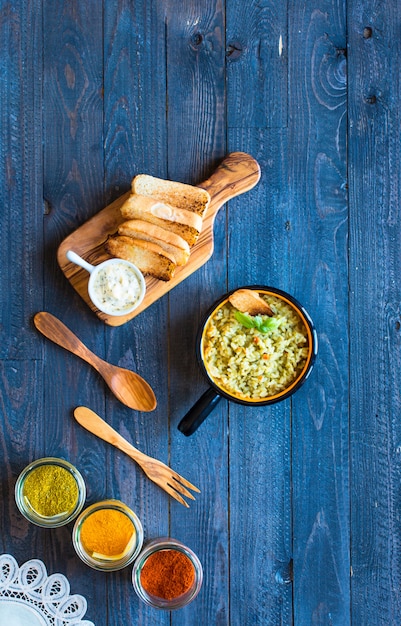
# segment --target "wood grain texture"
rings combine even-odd
[[[278,2],[271,0],[264,0],[260,2],[227,2],[226,15],[227,26],[226,37],[227,81],[227,119],[229,127],[262,129],[267,128],[285,128],[287,124],[288,94],[288,46],[287,37],[288,1]]]
[[[227,7],[227,44],[228,102],[227,115],[229,148],[238,145],[253,154],[260,164],[262,173],[259,184],[242,199],[233,199],[228,206],[228,280],[230,289],[247,284],[273,285],[284,289],[289,288],[288,278],[291,266],[289,233],[285,226],[288,216],[288,164],[288,148],[286,126],[287,40],[286,5],[269,2],[233,3]],[[230,541],[230,605],[231,623],[252,624],[291,624],[293,618],[291,480],[291,404],[287,402],[269,407],[241,407],[232,403],[229,408]],[[232,41],[240,43],[241,51],[230,47]],[[282,56],[278,55],[281,34],[283,43]],[[244,97],[244,93],[251,93],[255,88],[255,97]],[[240,225],[236,218],[237,212],[241,214]]]
[[[45,173],[42,192],[45,204],[44,229],[44,252],[43,277],[45,300],[39,310],[45,308],[56,313],[62,302],[64,312],[71,314],[81,304],[68,284],[60,283],[60,272],[56,258],[57,247],[64,237],[106,203],[104,193],[103,130],[103,103],[102,99],[103,81],[103,24],[101,7],[91,2],[83,4],[71,0],[62,5],[55,3],[44,7],[43,23],[46,35],[41,43],[43,51],[43,126],[46,139],[43,143],[42,157]],[[76,331],[91,332],[94,345],[99,339],[98,329],[87,325],[84,317],[78,315]]]
[[[227,409],[223,404],[205,426],[204,436],[187,439],[176,429],[180,419],[204,388],[195,358],[195,338],[202,314],[215,297],[226,290],[226,207],[218,212],[213,226],[214,248],[212,259],[169,293],[170,329],[170,405],[171,463],[182,474],[187,460],[191,459],[192,480],[202,491],[186,513],[184,521],[177,507],[170,507],[170,532],[174,538],[178,536],[197,553],[204,567],[205,577],[197,602],[178,613],[172,615],[172,624],[187,626],[206,623],[227,624],[229,617],[228,574],[228,526]],[[171,178],[194,184],[209,177],[226,155],[225,118],[226,90],[225,84],[224,3],[218,1],[210,4],[200,0],[181,4],[179,12],[175,2],[168,0],[166,12],[168,91],[168,173]]]
[[[104,5],[104,62],[105,162],[105,183],[109,200],[103,206],[120,196],[129,189],[131,180],[135,172],[144,172],[165,178],[166,170],[164,153],[167,140],[167,128],[164,113],[166,94],[166,65],[165,28],[163,3],[153,2],[143,3],[133,3],[128,0],[120,0],[117,5]]]
[[[207,177],[226,155],[225,142],[225,90],[224,5],[222,0],[209,4],[201,0],[196,0],[183,4],[177,13],[177,6],[174,0],[169,0],[165,3],[166,37],[167,96],[166,100],[168,129],[167,141],[168,153],[168,177],[174,180],[196,184]]]
[[[289,190],[289,249],[291,268],[289,283],[291,292],[299,297],[314,319],[319,337],[319,355],[314,375],[292,400],[293,544],[294,572],[294,623],[348,624],[350,619],[349,556],[349,464],[348,309],[342,304],[348,301],[348,221],[348,211],[346,189],[346,61],[344,53],[346,38],[345,3],[328,1],[316,7],[314,3],[293,6],[289,23],[290,57],[289,146],[288,172]]]
[[[352,413],[351,424],[352,499],[351,503],[352,623],[395,624],[401,623],[401,538],[399,521],[401,472],[400,459],[401,428],[400,424],[401,352],[400,319],[401,288],[399,279],[401,270],[400,241],[400,102],[401,87],[398,61],[401,53],[399,33],[401,2],[366,2],[362,9],[353,0],[348,7],[349,39],[349,137],[350,207],[360,208],[350,212],[350,238],[353,243],[350,253],[350,304],[352,333],[350,345]]]
[[[63,277],[57,264],[56,253],[60,241],[78,224],[88,218],[104,203],[103,122],[102,82],[103,78],[103,19],[101,6],[93,2],[81,3],[70,0],[64,3],[43,3],[43,37],[40,45],[42,61],[33,71],[43,90],[43,134],[41,159],[44,169],[44,178],[41,190],[45,205],[45,213],[41,230],[44,238],[43,251],[44,255],[40,283],[44,291],[42,306],[27,310],[31,315],[42,309],[50,311],[72,327],[74,331],[100,355],[104,353],[104,330],[89,324],[85,318],[85,307],[80,307],[80,301],[66,281],[59,281]],[[43,444],[35,449],[35,456],[51,455],[64,457],[77,466],[87,483],[88,501],[92,502],[108,495],[112,470],[106,449],[82,435],[70,415],[77,401],[100,411],[104,407],[106,386],[90,368],[73,357],[61,355],[60,349],[44,339],[35,331],[37,346],[43,346],[45,368],[36,385],[43,398],[44,408],[37,423],[44,439]],[[65,574],[73,583],[72,590],[87,596],[89,603],[88,618],[95,622],[103,619],[101,604],[104,591],[102,581],[95,587],[84,565],[77,561],[75,552],[71,545],[71,528],[64,527],[47,538],[48,547],[45,561],[49,572],[58,571]]]
[[[97,212],[128,189],[133,173],[143,171],[162,177],[167,175],[166,154],[167,127],[165,110],[166,90],[165,55],[165,25],[163,4],[154,0],[139,3],[128,0],[118,0],[118,3],[103,3],[104,19],[103,51],[104,57],[104,177],[107,200],[97,206]],[[167,351],[169,320],[167,299],[161,299],[148,308],[145,315],[136,317],[131,323],[116,328],[105,326],[105,349],[106,359],[140,373],[157,392],[158,405],[151,415],[117,409],[112,399],[108,398],[103,409],[98,411],[115,429],[146,453],[168,463],[169,459],[169,445],[167,421],[168,385],[169,368]],[[122,500],[129,502],[143,523],[146,541],[150,538],[169,535],[169,496],[150,481],[123,453],[110,449],[110,457],[113,461],[108,482],[109,493],[117,493]],[[139,602],[132,593],[129,568],[106,581],[104,592],[107,597],[108,619],[111,625],[119,626],[122,614],[128,623],[151,624],[155,617],[152,609]],[[168,624],[169,614],[160,616],[161,625]],[[175,503],[182,510],[182,505]]]
[[[41,2],[19,2],[14,5],[3,1],[0,5],[1,71],[0,92],[1,114],[0,145],[0,207],[1,218],[0,245],[5,254],[2,260],[0,276],[2,341],[0,347],[0,358],[5,359],[29,359],[35,347],[35,339],[31,329],[26,309],[28,303],[40,307],[44,296],[41,282],[43,258],[43,236],[41,226],[43,218],[43,202],[41,190],[43,181],[43,165],[41,156],[42,96],[40,85],[31,70],[32,65],[41,66],[42,10]],[[32,246],[33,232],[37,241],[37,247]],[[32,290],[32,285],[40,285],[37,290]]]

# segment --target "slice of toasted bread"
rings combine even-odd
[[[237,309],[242,312],[253,316],[258,315],[264,315],[273,316],[274,314],[268,303],[261,297],[257,291],[246,289],[239,289],[229,296],[229,302]]]
[[[149,274],[160,280],[167,281],[173,277],[176,266],[175,260],[171,255],[156,244],[146,241],[124,236],[116,236],[108,239],[105,245],[106,250],[113,256],[127,260],[134,264],[145,274]]]
[[[118,235],[127,236],[155,243],[173,256],[177,265],[182,266],[188,261],[190,254],[189,244],[180,236],[159,226],[143,220],[135,219],[123,222],[118,229]]]
[[[135,177],[132,182],[132,191],[137,194],[148,196],[179,208],[191,211],[203,217],[205,214],[210,202],[210,194],[204,189],[186,184],[158,178],[144,174],[140,174]]]
[[[197,241],[202,227],[202,217],[185,209],[177,208],[146,196],[136,194],[132,194],[121,207],[121,214],[126,219],[140,219],[154,224],[166,229],[179,235],[191,246]]]

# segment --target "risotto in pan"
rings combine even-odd
[[[255,327],[247,327],[241,320],[241,314],[227,301],[213,313],[206,324],[202,341],[202,355],[207,372],[215,384],[227,393],[238,398],[251,401],[267,399],[284,391],[301,375],[308,358],[309,351],[307,331],[301,318],[293,307],[285,301],[275,296],[261,294],[273,311],[273,317],[268,318],[271,329],[264,332]]]

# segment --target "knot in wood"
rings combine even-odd
[[[45,215],[49,215],[51,212],[51,206],[49,201],[45,198],[43,202],[43,214]]]
[[[366,39],[368,39],[372,37],[373,31],[371,27],[365,27],[363,30],[363,37]]]
[[[238,59],[241,55],[243,51],[243,47],[241,43],[237,41],[235,41],[228,44],[226,52],[226,56],[230,61]]]
[[[199,32],[195,32],[191,37],[191,40],[190,40],[192,48],[197,49],[202,45],[204,39],[203,35]]]
[[[292,559],[287,563],[282,563],[275,573],[275,579],[277,583],[283,585],[287,585],[291,583],[293,579],[293,563]]]
[[[375,104],[377,100],[377,97],[374,95],[370,95],[365,98],[366,103],[369,104]]]

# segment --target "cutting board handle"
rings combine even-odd
[[[230,199],[251,189],[258,183],[261,174],[258,162],[249,154],[242,152],[232,152],[224,159],[209,178],[197,186],[207,190],[212,197],[212,201],[208,211],[209,215],[215,213]]]

